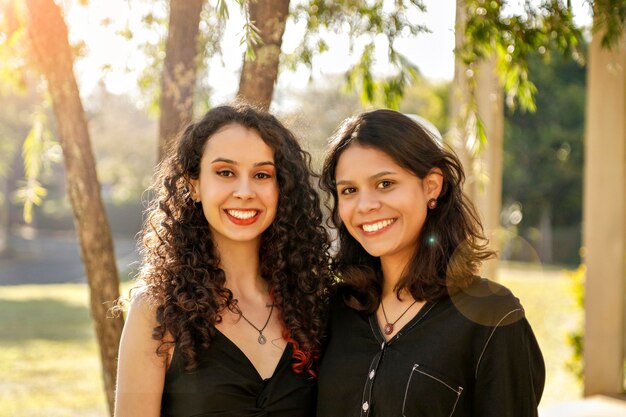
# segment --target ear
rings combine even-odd
[[[194,179],[187,177],[186,176],[187,185],[188,183],[189,193],[192,199],[196,202],[200,200],[199,185],[199,179]]]
[[[432,198],[437,199],[442,191],[444,177],[442,172],[440,168],[434,166],[424,178],[423,181],[424,192],[429,200]]]

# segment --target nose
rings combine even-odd
[[[381,206],[379,199],[373,194],[365,191],[361,191],[358,199],[357,206],[357,210],[361,213],[367,213],[379,209]]]
[[[233,193],[233,197],[245,200],[255,198],[256,194],[252,187],[252,184],[247,179],[243,178],[237,182],[236,187]]]

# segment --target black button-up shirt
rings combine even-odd
[[[423,306],[416,316],[388,341],[384,339],[375,315],[364,316],[349,308],[337,297],[331,313],[329,343],[323,358],[319,376],[318,417],[535,417],[545,381],[545,367],[539,347],[519,301],[506,287],[478,277],[470,287],[454,295]]]

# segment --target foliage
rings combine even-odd
[[[28,94],[28,102],[34,107],[20,110],[30,115],[31,126],[25,138],[19,137],[22,126],[18,126],[13,122],[6,137],[1,134],[4,129],[0,125],[0,135],[3,140],[0,148],[7,151],[0,159],[0,177],[7,173],[12,163],[17,143],[23,139],[22,156],[24,163],[24,177],[14,195],[14,200],[23,205],[23,218],[26,223],[32,222],[34,205],[41,205],[47,192],[42,183],[51,172],[52,164],[61,161],[61,149],[52,134],[47,116],[50,112],[48,99],[39,89],[33,95],[33,85],[41,84],[41,79],[33,64],[34,59],[31,55],[29,39],[26,35],[25,20],[25,7],[22,1],[8,0],[0,4],[0,29],[0,94],[13,97],[5,106],[5,112],[14,114],[24,104],[24,100],[16,100],[15,94],[24,96]],[[73,50],[77,53],[81,49],[77,47]]]
[[[2,103],[2,112],[0,112],[0,180],[4,180],[9,177],[15,163],[16,155],[21,143],[27,135],[32,125],[32,119],[31,115],[32,109],[40,98],[38,94],[31,89],[22,93],[18,93],[9,91],[2,91],[0,88],[0,101]]]
[[[513,109],[517,100],[523,110],[535,111],[534,97],[537,91],[535,84],[530,79],[528,65],[531,56],[538,54],[544,57],[545,62],[549,61],[551,51],[573,56],[576,61],[583,62],[577,47],[583,42],[582,31],[574,24],[572,10],[568,4],[564,4],[561,0],[542,0],[538,7],[534,6],[528,0],[524,4],[524,9],[522,13],[505,14],[506,2],[490,0],[467,0],[467,17],[465,33],[465,43],[458,53],[463,62],[468,66],[468,79],[471,95],[475,95],[476,81],[473,75],[473,69],[480,60],[495,56],[498,75],[507,97],[507,105]]]
[[[426,28],[411,22],[409,14],[426,11],[420,0],[409,0],[395,1],[395,8],[384,7],[384,0],[359,1],[355,0],[346,0],[331,2],[320,0],[303,1],[292,7],[291,15],[294,21],[306,21],[306,31],[299,48],[293,53],[283,57],[283,63],[287,69],[294,70],[301,64],[312,69],[314,55],[328,51],[328,45],[324,38],[331,32],[348,32],[352,45],[358,40],[367,42],[358,60],[346,74],[346,83],[351,89],[360,90],[363,103],[382,102],[388,107],[398,108],[404,90],[418,76],[417,68],[394,48],[394,41],[398,36],[425,32]],[[158,34],[156,43],[154,38],[141,47],[148,63],[139,81],[140,88],[150,96],[150,107],[153,113],[158,113],[158,83],[164,55],[167,20],[166,6],[147,12],[143,20],[145,28]],[[226,21],[230,18],[229,2],[225,0],[207,1],[201,20],[201,49],[198,81],[206,80],[207,64],[212,57],[222,54],[220,41]],[[253,46],[262,41],[254,22],[250,20],[247,0],[233,0],[245,16],[240,43],[246,45],[245,60],[255,60]],[[389,52],[389,61],[395,69],[395,74],[378,81],[371,72],[374,64],[375,38],[384,36]],[[133,36],[128,28],[119,33],[125,36]],[[200,85],[200,95],[208,87]],[[206,98],[194,102],[207,102]]]
[[[432,82],[419,76],[411,85],[407,87],[400,103],[399,110],[405,113],[412,113],[423,117],[435,125],[442,134],[449,128],[449,95],[451,86],[449,82]]]
[[[167,24],[166,1],[159,1],[148,11],[141,18],[142,29],[152,35],[140,44],[139,51],[143,56],[145,65],[138,79],[138,86],[140,90],[146,98],[147,108],[152,115],[159,115],[160,80],[165,54],[165,47],[167,36]],[[134,37],[138,36],[129,28],[137,22],[130,22],[130,13],[126,20],[124,30],[116,32],[119,36]],[[136,2],[134,7],[139,7]]]
[[[277,89],[274,101],[286,109],[279,117],[300,139],[307,141],[302,143],[303,147],[312,154],[313,162],[317,168],[321,167],[324,151],[327,146],[327,141],[333,131],[343,119],[350,116],[363,109],[358,96],[355,92],[347,92],[342,90],[343,79],[339,75],[326,77],[323,81],[314,81],[305,85],[303,89],[298,91]],[[283,101],[287,101],[288,105],[282,106]]]
[[[255,60],[256,57],[253,46],[263,42],[258,29],[255,25],[255,22],[251,21],[248,4],[247,0],[235,0],[244,14],[244,22],[242,30],[243,33],[240,40],[240,44],[246,44],[245,60]],[[226,0],[218,0],[215,8],[221,21],[227,20],[229,17],[229,9]]]
[[[575,375],[578,381],[583,382],[583,370],[584,372],[583,358],[584,327],[582,321],[578,321],[576,329],[569,332],[566,336],[568,345],[572,348],[571,356],[566,362],[566,368]],[[568,273],[571,283],[571,288],[572,294],[575,300],[576,306],[580,311],[584,311],[584,299],[585,287],[586,265],[582,264],[576,270]]]
[[[5,93],[9,90],[14,90],[24,92],[26,88],[27,71],[29,58],[24,47],[24,42],[28,41],[25,35],[23,8],[23,4],[16,0],[5,0],[4,3],[0,3],[0,91]]]
[[[359,59],[346,74],[346,85],[351,89],[360,91],[363,103],[382,102],[386,107],[398,108],[404,91],[418,76],[417,68],[394,48],[394,41],[397,37],[427,31],[425,27],[411,22],[410,14],[426,11],[421,0],[408,0],[396,1],[393,8],[385,6],[383,0],[346,0],[331,2],[320,0],[299,2],[292,7],[291,14],[294,21],[306,21],[306,30],[299,48],[291,54],[283,57],[283,63],[288,70],[295,70],[300,64],[312,69],[314,55],[327,51],[329,47],[324,38],[331,32],[348,32],[352,46],[357,41],[367,41]],[[150,98],[150,109],[154,114],[158,114],[159,80],[164,56],[167,20],[167,7],[162,0],[156,10],[148,10],[143,18],[144,28],[159,34],[141,47],[146,57],[147,65],[139,81],[139,86]],[[208,60],[222,53],[220,41],[226,21],[230,18],[229,1],[224,0],[207,1],[201,20],[201,51],[198,81],[207,80]],[[253,46],[262,41],[254,22],[250,20],[247,0],[233,0],[244,15],[241,43],[246,45],[245,60],[255,60]],[[381,36],[385,38],[390,62],[395,69],[395,74],[378,80],[371,71],[374,64],[375,39]],[[207,86],[199,85],[198,90],[204,99],[193,102],[204,103],[208,101]],[[119,33],[124,36],[133,36],[131,30],[127,28]]]
[[[160,89],[160,81],[165,55],[165,49],[168,32],[169,1],[163,0],[136,0],[129,7],[135,7],[140,13],[129,13],[124,20],[116,23],[116,35],[129,39],[141,39],[138,43],[138,49],[144,58],[145,64],[138,79],[138,85],[141,92],[146,97],[147,107],[151,114],[155,116],[159,115]],[[206,111],[209,105],[211,89],[207,82],[209,68],[208,64],[211,58],[221,54],[221,40],[229,13],[207,2],[201,13],[197,64],[198,73],[194,101],[195,106],[194,113],[201,114]],[[139,14],[139,21],[130,20]]]
[[[601,43],[604,48],[612,48],[616,46],[623,35],[626,31],[626,3],[622,0],[587,0],[594,5],[594,13],[596,17],[596,24],[593,32],[604,31]]]
[[[346,82],[350,89],[360,90],[363,104],[382,100],[387,107],[398,109],[405,88],[418,76],[418,70],[410,61],[396,50],[394,42],[399,36],[414,35],[428,31],[424,26],[414,23],[411,14],[426,11],[421,0],[396,0],[391,8],[384,0],[361,1],[357,0],[345,0],[330,2],[323,0],[312,0],[296,5],[291,14],[296,22],[303,20],[306,24],[306,30],[300,46],[291,54],[283,59],[288,69],[295,70],[300,63],[312,70],[314,55],[327,51],[329,46],[325,38],[329,33],[338,33],[347,32],[350,38],[351,53],[357,40],[366,42],[358,62],[351,67],[346,74]],[[394,68],[396,74],[378,81],[372,72],[376,47],[376,39],[382,37],[385,41],[390,65]]]
[[[43,175],[50,175],[51,163],[60,161],[61,157],[61,150],[59,144],[55,141],[51,132],[48,128],[47,115],[44,109],[39,109],[35,111],[33,119],[33,125],[29,133],[24,142],[22,149],[22,155],[24,162],[24,180],[22,185],[16,192],[16,200],[24,204],[24,221],[31,224],[33,217],[33,205],[42,205],[43,199],[47,195],[47,191],[42,185],[40,181]]]
[[[118,204],[133,203],[139,200],[143,191],[150,185],[153,168],[156,163],[156,159],[154,133],[156,129],[156,122],[147,116],[144,111],[139,109],[125,96],[113,95],[101,86],[90,98],[90,106],[88,110],[93,148],[97,164],[98,178],[101,184],[103,201]]]
[[[281,108],[283,100],[288,100],[288,111],[280,116],[296,134],[307,141],[303,145],[312,154],[314,163],[319,169],[327,144],[327,140],[342,120],[366,109],[355,90],[345,91],[342,87],[344,80],[340,75],[334,75],[308,84],[300,91],[285,91],[279,88],[276,92],[275,100]],[[403,97],[399,105],[400,111],[419,115],[431,121],[442,133],[447,126],[447,112],[449,83],[433,84],[424,78],[418,77],[416,81],[406,89]],[[377,108],[380,103],[373,103]]]
[[[562,241],[554,246],[565,246],[580,243],[580,227],[582,220],[583,145],[585,89],[585,68],[565,58],[557,58],[545,64],[540,56],[530,56],[529,68],[535,78],[538,88],[536,104],[539,111],[535,113],[523,113],[507,111],[505,116],[503,174],[503,203],[505,207],[516,202],[520,204],[523,217],[518,226],[521,235],[533,241],[533,234],[539,227],[542,215],[549,214],[554,228],[562,229],[570,227],[576,230],[574,238],[568,242]],[[577,265],[580,261],[577,245],[569,253],[555,256],[556,260]]]

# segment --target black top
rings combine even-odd
[[[518,299],[505,287],[484,279],[477,279],[470,287],[454,295],[423,306],[417,315],[390,340],[385,342],[375,315],[364,316],[345,306],[340,297],[333,303],[330,326],[330,340],[321,365],[318,382],[318,417],[397,417],[536,417],[538,404],[543,391],[545,376],[544,362],[537,342]]]
[[[288,344],[271,378],[264,380],[246,356],[233,342],[217,330],[208,350],[198,352],[198,368],[191,372],[184,372],[182,357],[174,351],[172,362],[166,374],[161,410],[161,416],[178,417],[190,416],[199,417],[310,417],[315,416],[315,404],[316,386],[314,380],[310,380],[307,376],[294,373],[292,369],[292,345]]]

